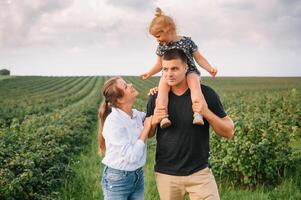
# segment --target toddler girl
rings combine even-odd
[[[161,62],[161,58],[164,53],[168,50],[176,48],[181,49],[184,51],[188,59],[187,82],[189,87],[191,91],[191,95],[192,103],[201,102],[205,101],[201,90],[200,81],[200,73],[195,64],[194,60],[203,68],[210,73],[213,77],[217,74],[217,70],[209,64],[209,63],[201,54],[198,50],[198,48],[194,42],[192,41],[190,37],[182,36],[178,35],[176,31],[176,26],[172,18],[168,16],[163,14],[160,8],[157,8],[156,11],[155,16],[151,23],[149,27],[149,33],[156,38],[159,44],[156,52],[157,56],[157,60],[154,66],[150,70],[150,71],[142,75],[142,79],[147,79],[153,75],[161,71],[162,67]],[[170,88],[167,84],[163,77],[161,77],[159,84],[158,94],[157,99],[156,106],[164,106],[167,110],[168,100],[168,95]],[[200,125],[204,125],[203,117],[198,113],[194,113],[193,124]],[[167,118],[161,119],[160,127],[165,128],[171,125],[171,121]]]

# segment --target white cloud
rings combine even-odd
[[[301,0],[272,0],[268,1],[246,0],[204,0],[200,1],[188,0],[184,1],[176,0],[160,0],[154,1],[126,0],[122,1],[112,0],[25,0],[21,1],[13,0],[0,0],[0,66],[14,66],[14,72],[22,74],[37,74],[41,73],[56,74],[53,66],[66,67],[63,73],[84,74],[88,68],[90,74],[121,74],[139,74],[149,69],[154,63],[156,43],[148,33],[148,25],[153,16],[155,6],[160,6],[166,14],[171,15],[175,20],[180,34],[191,36],[205,56],[213,64],[221,67],[221,75],[236,75],[248,73],[252,75],[261,75],[262,69],[266,69],[266,73],[282,75],[295,73],[301,75],[298,67],[301,63],[297,57],[301,50],[301,41],[299,37],[301,33]],[[292,66],[289,73],[281,69],[280,64]],[[38,66],[43,66],[44,70],[40,71]],[[100,70],[99,66],[106,66],[105,69]],[[67,68],[71,66],[77,66],[74,68]]]

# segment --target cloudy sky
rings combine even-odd
[[[156,56],[155,51],[157,43],[148,33],[148,26],[153,16],[155,8],[159,6],[168,15],[172,16],[176,22],[179,34],[192,37],[201,52],[213,66],[217,66],[220,76],[301,76],[301,0],[203,0],[199,1],[191,0],[159,0],[155,1],[147,0],[9,0],[0,0],[0,68],[8,68],[12,74],[20,75],[139,75],[148,70],[154,64]],[[203,76],[208,76],[208,72],[202,71]]]

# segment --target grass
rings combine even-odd
[[[0,75],[0,81],[3,80],[13,78],[15,78],[15,76],[4,75]]]
[[[235,200],[233,199],[242,200],[284,200],[282,199],[289,200],[297,200],[301,199],[301,193],[300,188],[296,182],[300,182],[300,176],[298,177],[286,177],[286,179],[278,186],[274,188],[271,188],[260,186],[254,190],[246,190],[227,185],[219,185],[220,195],[221,195],[221,199],[226,200]]]
[[[74,173],[71,174],[71,176],[67,177],[63,185],[62,189],[60,193],[61,194],[60,199],[70,200],[81,199],[93,200],[94,199],[102,199],[101,187],[100,183],[103,166],[101,163],[101,159],[97,152],[97,131],[93,131],[95,132],[91,136],[91,143],[87,147],[85,151],[80,154],[77,158],[75,158],[71,166],[71,169]]]
[[[87,151],[83,153],[75,160],[79,160],[73,164],[72,168],[75,172],[75,176],[66,179],[61,194],[61,199],[68,200],[96,200],[103,199],[100,183],[101,174],[103,167],[100,156],[96,152],[97,147],[96,140],[96,131],[95,133],[91,144],[87,149]],[[238,188],[218,179],[217,182],[220,194],[222,200],[284,200],[297,200],[301,199],[301,163],[299,163],[298,168],[286,176],[281,184],[274,188],[259,186],[254,190],[247,190],[242,188]],[[144,168],[145,172],[145,200],[159,200],[159,198],[155,182],[153,169],[155,153],[154,148],[154,138],[149,141],[147,162]],[[299,143],[299,147],[301,147],[301,143]]]
[[[60,193],[60,198],[66,200],[96,200],[103,199],[100,182],[103,166],[101,163],[101,158],[97,153],[97,130],[91,136],[91,142],[83,153],[75,158],[73,163],[71,164],[71,168],[74,173],[66,179]],[[268,186],[257,186],[257,188],[250,190],[232,185],[225,180],[216,180],[219,188],[220,195],[222,200],[275,200],[279,199],[292,200],[301,200],[301,161],[295,170],[287,171],[280,184],[274,187]],[[257,90],[268,91],[281,91],[294,88],[301,89],[301,78],[215,78],[217,79],[204,78],[204,83],[214,88],[225,95],[229,92],[238,90],[241,91],[253,91]],[[155,138],[148,141],[148,152],[146,164],[144,168],[145,176],[145,200],[157,200],[159,198],[155,182],[153,169],[155,154]],[[299,140],[294,142],[291,146],[297,151],[301,151],[301,136]]]
[[[98,200],[103,199],[100,182],[103,166],[101,163],[101,158],[97,153],[97,133],[96,131],[92,134],[91,143],[83,153],[76,158],[72,166],[72,170],[74,171],[74,176],[68,177],[63,185],[60,198],[66,200]],[[273,188],[261,186],[253,190],[248,190],[231,185],[224,180],[216,180],[219,188],[220,195],[222,200],[284,200],[297,200],[301,199],[301,161],[295,170],[287,173],[281,184]],[[146,164],[144,168],[145,176],[145,200],[159,200],[159,198],[155,182],[153,169],[155,154],[155,141],[154,138],[149,140],[148,145],[148,155]],[[294,147],[297,149],[301,149],[301,138],[299,142],[294,143]],[[185,199],[189,199],[186,195]]]

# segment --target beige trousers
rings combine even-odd
[[[213,175],[211,169],[207,168],[203,169],[188,176],[178,176],[168,175],[156,172],[155,173],[156,182],[159,194],[161,200],[183,200],[185,193],[188,193],[190,200],[220,200],[219,196],[217,186]]]

